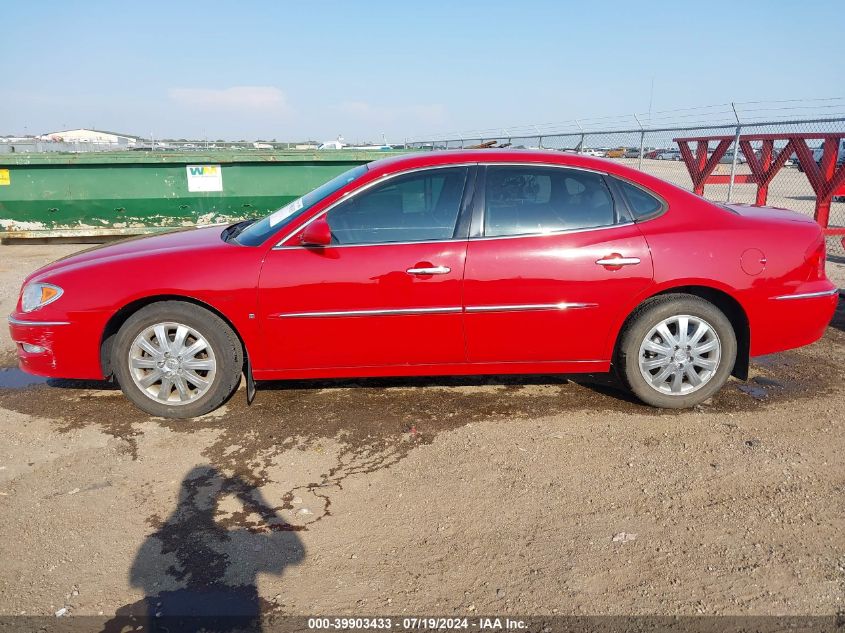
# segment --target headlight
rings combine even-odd
[[[23,312],[29,312],[42,307],[58,299],[63,293],[63,289],[57,286],[46,283],[35,282],[26,285],[22,291],[21,304]]]

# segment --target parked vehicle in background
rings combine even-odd
[[[838,150],[837,159],[837,165],[841,165],[845,160],[845,139],[841,139]],[[813,158],[816,163],[820,165],[823,155],[824,147],[823,145],[813,150]]]
[[[581,154],[583,155],[595,157],[605,157],[607,150],[599,148],[588,148],[580,151]]]
[[[609,150],[605,153],[607,158],[621,158],[625,156],[627,148],[623,147],[619,147],[614,149]]]
[[[403,155],[358,166],[260,220],[189,230],[102,246],[59,260],[27,276],[9,323],[21,370],[50,377],[116,380],[128,398],[151,415],[180,418],[204,415],[228,400],[245,374],[250,395],[254,380],[392,376],[615,372],[623,385],[648,405],[673,408],[691,407],[715,395],[731,374],[746,378],[750,355],[768,354],[812,343],[821,337],[835,310],[838,290],[825,276],[825,243],[820,226],[809,217],[787,210],[739,205],[719,205],[620,163],[570,153],[489,149],[476,151],[456,150]]]
[[[845,163],[845,139],[842,139],[838,149],[836,165],[839,166]],[[821,166],[821,162],[824,150],[824,146],[823,144],[818,147],[813,149],[812,156],[817,165]],[[797,158],[796,154],[795,161],[799,170],[803,172],[804,170]]]
[[[733,150],[728,150],[721,158],[719,161],[720,164],[732,164],[734,159],[733,158],[734,154]],[[748,162],[743,152],[740,150],[737,154],[737,164],[744,164]]]
[[[682,158],[680,150],[674,149],[669,149],[665,150],[662,150],[657,153],[655,157],[658,160],[673,160],[678,161]]]

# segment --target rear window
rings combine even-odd
[[[650,218],[660,214],[665,206],[662,200],[640,188],[627,182],[619,180],[618,182],[631,212],[636,220],[642,220]]]

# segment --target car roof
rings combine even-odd
[[[374,161],[368,164],[368,179],[419,168],[478,163],[532,163],[579,168],[612,175],[635,183],[664,198],[670,196],[675,199],[692,198],[698,201],[702,199],[686,189],[662,179],[612,160],[575,153],[549,150],[491,149],[442,150],[403,154]]]
[[[614,174],[634,180],[642,180],[647,174],[613,161],[582,154],[552,150],[490,149],[456,149],[410,153],[386,158],[369,163],[369,170],[378,174],[387,174],[411,169],[452,164],[509,162],[540,163],[574,167]]]
[[[370,168],[392,172],[412,168],[456,163],[527,162],[550,163],[596,169],[607,171],[610,166],[617,166],[614,162],[572,152],[562,152],[553,150],[489,149],[457,149],[453,150],[426,151],[399,155],[375,161],[370,164]]]

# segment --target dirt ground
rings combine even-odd
[[[212,589],[278,614],[835,614],[845,612],[845,362],[845,310],[842,306],[822,341],[804,349],[755,359],[749,383],[731,381],[710,404],[685,412],[653,410],[636,403],[602,377],[572,380],[561,377],[372,380],[277,383],[263,386],[249,409],[241,391],[220,411],[195,421],[168,421],[146,417],[107,384],[35,380],[16,371],[8,332],[0,331],[0,498],[0,614],[110,614],[169,609],[170,603],[198,588]],[[80,246],[48,246],[0,246],[0,313],[10,313],[25,273]],[[830,275],[845,287],[845,264],[830,262]]]

